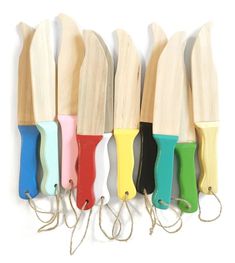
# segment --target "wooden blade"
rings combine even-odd
[[[79,84],[80,67],[84,58],[85,53],[85,49],[83,40],[79,30],[75,22],[69,17],[65,15],[61,14],[58,16],[61,26],[61,36],[60,49],[58,59],[58,115],[77,115],[78,90]]]
[[[153,130],[153,134],[174,135],[179,135],[181,116],[182,90],[184,86],[186,81],[184,60],[185,33],[179,32],[174,35],[168,42],[161,55],[158,64],[157,79],[155,97],[154,107]]]
[[[155,92],[157,73],[157,66],[159,57],[165,46],[167,42],[167,38],[165,34],[161,28],[157,25],[152,23],[149,27],[149,29],[150,35],[152,39],[152,48],[148,64],[146,70],[144,84],[143,95],[142,99],[141,110],[140,121],[145,122],[152,123],[153,121],[153,114],[154,102]]]
[[[108,63],[106,57],[105,52],[99,40],[94,32],[90,31],[84,31],[84,40],[86,51],[84,60],[81,68],[79,88],[78,105],[77,128],[77,133],[81,135],[100,135],[104,133],[105,121],[105,112],[106,92],[108,73]]]
[[[115,91],[114,114],[114,128],[138,128],[139,123],[140,105],[140,88],[141,68],[140,59],[137,51],[129,35],[125,31],[121,30],[117,30],[116,32],[118,43],[118,59],[116,72],[115,77]]]
[[[49,21],[45,21],[40,24],[37,28],[34,34],[31,45],[30,52],[30,56],[32,79],[33,101],[35,118],[36,122],[55,120],[55,64],[52,50],[50,40],[50,25]]]
[[[200,30],[197,36],[193,47],[191,59],[191,75],[193,98],[194,122],[211,122],[218,121],[219,117],[218,110],[218,98],[217,77],[215,68],[213,62],[211,46],[210,39],[210,24],[205,24]]]
[[[102,45],[105,52],[106,57],[108,64],[108,76],[106,92],[106,102],[105,121],[105,132],[112,132],[114,124],[113,123],[113,102],[114,98],[113,96],[114,80],[114,65],[112,57],[108,48],[101,36],[95,32],[94,32],[99,40],[101,45]]]
[[[23,45],[21,53],[19,58],[18,81],[18,124],[21,125],[30,125],[35,123],[34,116],[33,105],[32,94],[31,73],[30,66],[30,62],[29,51],[32,38],[35,30],[29,26],[23,23],[19,23],[19,29],[21,33],[23,42]]]
[[[192,96],[192,92],[190,87],[185,82],[185,84],[182,89],[182,101],[181,114],[180,129],[178,142],[180,143],[185,142],[194,142],[196,141],[195,128],[193,120],[193,113]]]

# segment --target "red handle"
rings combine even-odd
[[[95,157],[95,152],[97,144],[100,142],[103,136],[101,135],[77,135],[78,150],[78,154],[77,177],[77,206],[80,210],[84,205],[87,200],[88,204],[85,206],[85,210],[92,208],[95,203],[94,189],[93,187],[95,179],[96,174]]]

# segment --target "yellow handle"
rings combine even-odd
[[[217,149],[216,145],[218,128],[218,122],[199,122],[195,124],[199,142],[199,153],[198,151],[201,173],[199,179],[199,191],[206,194],[211,194],[210,189],[215,193],[217,192]]]
[[[117,177],[118,183],[118,195],[120,199],[124,200],[125,196],[125,193],[129,192],[128,193],[128,200],[129,200],[135,197],[136,193],[136,189],[133,180],[134,159],[134,155],[133,146],[134,140],[139,131],[138,129],[114,129],[114,135],[116,143],[117,149],[117,161],[118,169],[117,167],[118,173]]]

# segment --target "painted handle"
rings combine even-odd
[[[61,166],[61,182],[64,189],[70,189],[71,187],[71,180],[75,188],[77,181],[76,165],[78,154],[77,144],[76,137],[76,116],[63,115],[59,115],[58,118],[60,124],[62,136],[62,145]]]
[[[141,144],[140,159],[138,175],[136,184],[136,188],[138,192],[142,194],[144,193],[144,189],[146,190],[147,194],[151,194],[154,190],[155,185],[154,180],[154,166],[156,158],[157,149],[156,144],[152,136],[152,123],[148,123],[142,122],[141,121],[140,126]]]
[[[170,204],[171,202],[172,185],[174,166],[174,151],[176,144],[178,140],[178,136],[164,135],[153,134],[153,137],[156,142],[158,147],[158,151],[157,158],[155,164],[154,174],[155,182],[155,188],[154,192],[152,196],[152,201],[155,207],[162,209],[167,209],[168,206],[161,204],[160,201]]]
[[[136,189],[133,181],[134,157],[133,146],[134,140],[137,135],[139,131],[138,129],[114,129],[114,135],[116,143],[117,149],[117,164],[118,166],[117,171],[117,175],[118,185],[117,183],[118,191],[118,195],[120,199],[124,200],[126,192],[128,192],[128,200],[129,200],[135,197],[136,193]]]
[[[59,174],[58,151],[58,130],[57,123],[52,121],[47,121],[43,122],[40,122],[36,125],[40,133],[41,137],[40,154],[40,158],[43,171],[43,175],[41,185],[41,190],[43,194],[48,195],[55,195],[55,186],[59,184]]]
[[[26,126],[20,125],[18,127],[21,137],[21,149],[20,164],[19,187],[19,196],[23,199],[29,199],[24,193],[28,192],[32,198],[38,195],[38,185],[37,181],[38,167],[38,150],[39,134],[38,130],[35,125],[30,126]]]
[[[89,201],[85,208],[86,210],[92,208],[95,202],[94,189],[94,183],[96,175],[95,157],[95,153],[97,145],[101,140],[103,136],[89,135],[77,135],[78,151],[78,155],[77,178],[77,208],[82,209],[86,201]]]
[[[180,198],[181,198],[189,202],[191,206],[191,208],[187,208],[189,207],[183,202],[179,201],[178,205],[181,210],[181,211],[191,213],[197,211],[198,207],[198,198],[197,183],[196,179],[195,162],[195,157],[196,143],[178,143],[175,148],[176,154],[178,158],[179,164],[179,178]]]
[[[104,197],[104,204],[106,204],[109,202],[110,196],[107,185],[107,181],[110,169],[110,163],[108,151],[108,143],[112,135],[112,133],[104,133],[102,139],[97,146],[95,155],[96,169],[96,176],[95,180],[94,187],[95,198],[96,202],[100,200],[101,197]]]
[[[215,194],[218,190],[217,175],[217,148],[216,146],[217,142],[218,122],[205,122],[203,123],[196,123],[196,129],[198,137],[199,143],[199,160],[201,172],[199,179],[199,191],[200,191],[206,194],[212,194],[209,190],[211,188]]]

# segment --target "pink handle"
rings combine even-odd
[[[71,180],[73,184],[73,187],[75,187],[77,183],[76,165],[78,154],[77,144],[76,137],[76,116],[63,115],[59,115],[58,118],[61,127],[62,135],[62,147],[61,168],[61,181],[63,188],[68,189],[72,188],[71,187],[71,182],[70,184]]]

